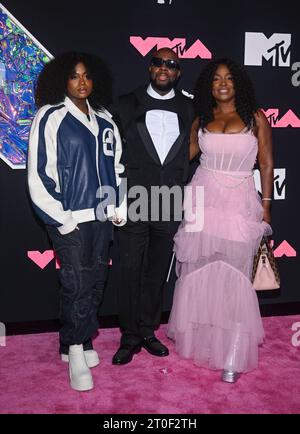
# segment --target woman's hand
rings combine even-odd
[[[269,224],[271,224],[271,213],[270,208],[264,208],[263,217],[263,221],[264,221]]]
[[[262,192],[262,197],[267,199],[262,201],[263,206],[264,210],[263,219],[266,222],[270,224],[271,222],[270,204],[269,198],[272,198],[273,184],[273,180],[274,176],[273,171],[273,163],[272,140],[272,131],[267,119],[263,112],[259,110],[255,115],[256,122],[258,131],[258,160],[261,180]]]

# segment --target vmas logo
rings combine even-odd
[[[291,34],[279,33],[274,33],[271,37],[267,38],[264,33],[246,32],[245,35],[245,48],[244,63],[245,65],[262,66],[263,59],[269,62],[272,62],[273,67],[290,67],[291,38]]]
[[[172,49],[177,54],[179,58],[187,58],[194,59],[199,57],[203,59],[212,59],[212,54],[206,46],[198,39],[189,47],[187,47],[185,38],[178,38],[170,39],[166,37],[149,37],[143,38],[139,36],[130,36],[130,42],[137,50],[143,56],[145,56],[151,51],[155,48],[158,50],[165,47]]]
[[[271,109],[263,110],[263,111],[268,120],[270,124],[273,128],[288,128],[286,127],[299,128],[300,126],[300,120],[296,114],[290,109],[285,113],[279,115],[279,109],[277,108],[269,108]]]

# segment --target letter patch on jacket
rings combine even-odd
[[[103,132],[102,140],[103,142],[103,149],[104,155],[109,156],[114,156],[113,145],[114,135],[113,130],[109,128],[105,128]]]

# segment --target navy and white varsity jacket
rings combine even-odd
[[[38,111],[33,121],[30,133],[28,157],[28,182],[30,195],[37,213],[45,224],[53,225],[57,227],[61,234],[66,234],[75,229],[78,223],[97,220],[100,203],[100,189],[110,187],[114,194],[114,198],[107,201],[105,209],[108,218],[115,217],[122,220],[121,225],[126,223],[126,196],[120,193],[121,178],[119,176],[124,170],[124,166],[120,163],[122,145],[118,129],[107,111],[95,112],[88,103],[89,117],[80,110],[67,96],[64,102],[58,105],[46,105]]]

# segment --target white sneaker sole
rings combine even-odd
[[[99,365],[100,361],[98,354],[95,350],[85,350],[84,353],[85,359],[88,367],[91,368],[95,367],[95,366]],[[69,356],[66,354],[61,354],[61,360],[64,362],[68,363],[69,361]]]
[[[87,391],[93,389],[94,386],[92,377],[90,376],[86,376],[86,378],[81,377],[80,380],[78,378],[77,381],[71,378],[70,382],[71,388],[77,391]]]

